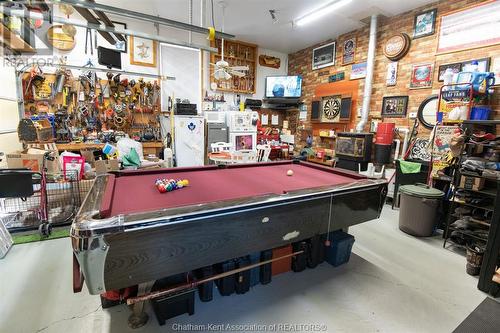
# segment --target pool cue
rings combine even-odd
[[[133,297],[127,299],[127,305],[132,305],[136,303],[164,296],[182,291],[186,289],[190,289],[202,284],[208,282],[222,278],[261,266],[267,264],[290,257],[300,254],[305,252],[302,250],[293,253],[254,264],[237,269],[229,271],[214,275],[210,277],[177,286],[172,288],[155,291],[144,295]]]

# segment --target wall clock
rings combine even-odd
[[[339,122],[341,107],[341,96],[329,96],[323,98],[322,103],[322,111],[321,122],[328,122],[330,123]]]

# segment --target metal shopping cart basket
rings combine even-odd
[[[0,171],[0,218],[6,222],[6,226],[10,233],[39,229],[43,236],[50,234],[51,226],[61,226],[70,224],[81,204],[83,198],[92,183],[88,181],[80,181],[77,174],[72,175],[67,172],[65,176],[58,174],[45,174],[46,180],[42,181],[43,174],[26,169],[5,169]]]

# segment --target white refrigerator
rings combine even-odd
[[[205,158],[205,132],[204,116],[176,116],[174,118],[174,141],[176,161],[178,167],[203,166]]]

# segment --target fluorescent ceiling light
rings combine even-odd
[[[302,26],[307,24],[324,16],[345,5],[353,1],[351,0],[336,0],[326,4],[326,5],[316,9],[309,13],[296,20],[295,23],[298,26]]]

